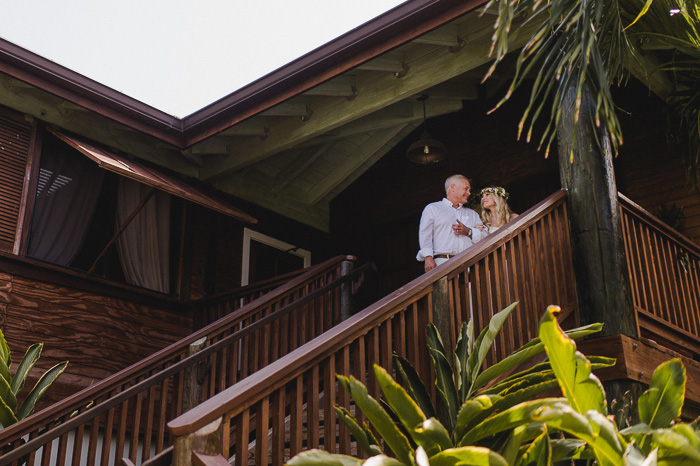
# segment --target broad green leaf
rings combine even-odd
[[[8,427],[18,421],[16,415],[5,402],[4,400],[0,398],[0,422],[3,427]]]
[[[292,466],[316,466],[314,465],[323,466],[356,466],[360,465],[364,462],[360,459],[344,455],[332,454],[323,450],[314,449],[299,453],[286,464]]]
[[[668,427],[672,421],[680,416],[684,401],[686,378],[685,368],[679,359],[673,359],[662,364],[655,370],[648,389],[638,400],[639,420],[653,428]]]
[[[542,434],[546,429],[545,424],[536,422],[531,423],[515,427],[510,434],[501,453],[508,464],[515,464],[520,453],[521,446],[526,442],[533,440]]]
[[[459,440],[458,445],[463,446],[475,443],[482,439],[503,431],[534,421],[540,420],[532,417],[543,408],[561,404],[566,401],[561,398],[545,398],[543,399],[527,401],[517,405],[505,411],[493,415],[481,423],[471,429]]]
[[[487,327],[483,329],[474,344],[474,348],[469,357],[467,370],[470,382],[466,397],[468,398],[476,385],[476,380],[482,364],[492,345],[497,335],[507,318],[517,305],[519,303],[516,301],[492,317]]]
[[[346,409],[337,405],[334,406],[338,418],[346,425],[362,450],[369,456],[373,456],[381,453],[381,450],[373,439],[368,436],[366,431],[360,426],[356,418]]]
[[[459,408],[459,402],[456,388],[453,376],[453,371],[440,336],[435,326],[430,324],[427,329],[427,342],[430,355],[436,375],[435,384],[448,411],[452,427],[456,422],[457,413]]]
[[[365,386],[353,377],[336,376],[344,387],[348,390],[356,405],[361,410],[384,440],[387,446],[389,447],[399,460],[408,465],[415,464],[414,452],[406,436],[400,431],[391,418],[375,399],[369,395]]]
[[[9,386],[12,382],[12,377],[10,369],[6,363],[1,357],[0,359],[0,377],[2,377],[7,383]]]
[[[444,427],[437,419],[432,418],[423,422],[422,425],[415,428],[413,437],[419,445],[423,447],[428,455],[431,456],[445,449],[453,447],[449,432]]]
[[[655,449],[645,458],[643,454],[639,451],[634,444],[630,444],[627,449],[623,456],[625,466],[657,466],[657,455],[658,451],[659,450]]]
[[[593,451],[599,466],[617,466],[622,464],[622,456],[627,446],[621,442],[614,425],[610,420],[595,410],[591,410],[584,416],[565,403],[546,407],[533,415],[534,420],[546,423],[549,427],[564,431],[586,442]]]
[[[477,389],[485,385],[502,374],[544,351],[544,346],[539,338],[535,338],[502,360],[485,369],[477,378],[474,384],[474,389]],[[599,332],[602,328],[602,324],[598,323],[570,330],[565,333],[574,340]]]
[[[686,436],[670,429],[660,429],[653,435],[653,444],[658,447],[658,465],[696,465],[700,464],[700,450],[691,444]]]
[[[579,459],[586,444],[582,440],[574,439],[557,439],[551,441],[552,451],[552,462],[564,461],[568,460]]]
[[[394,353],[393,357],[394,365],[404,384],[408,393],[416,402],[426,417],[428,418],[436,416],[435,409],[425,386],[413,367],[408,361]]]
[[[4,334],[0,330],[0,359],[4,362],[7,367],[10,367],[12,363],[11,359],[11,355],[9,347],[5,339]],[[9,383],[10,378],[7,378]]]
[[[492,412],[493,402],[501,398],[495,395],[494,395],[479,395],[465,402],[460,409],[454,429],[454,439],[461,439],[467,431],[472,420],[481,413],[485,411],[489,413]]]
[[[468,446],[448,449],[431,457],[430,458],[430,466],[456,466],[460,465],[483,466],[508,466],[508,464],[501,455],[484,447]]]
[[[468,323],[463,323],[454,352],[455,358],[455,370],[457,377],[457,387],[459,395],[459,399],[463,402],[467,395],[467,390],[469,386],[467,370],[468,366],[467,362],[470,354],[473,343],[473,321],[470,319]]]
[[[46,392],[52,384],[64,371],[68,365],[68,361],[56,365],[43,374],[41,378],[37,382],[29,394],[24,400],[19,408],[17,417],[20,421],[32,413],[36,404]]]
[[[13,392],[16,396],[21,391],[24,386],[27,377],[42,353],[43,343],[36,343],[27,350],[15,373],[11,386]]]
[[[561,310],[557,306],[549,306],[540,322],[539,334],[549,358],[552,369],[556,375],[563,394],[575,410],[582,414],[592,409],[607,415],[607,410],[604,391],[599,379],[592,374],[590,362],[580,352],[576,351],[576,344],[561,329],[554,315]]]
[[[368,460],[363,463],[364,466],[404,466],[404,464],[396,459],[385,455],[378,455],[368,459]]]
[[[416,427],[421,425],[426,419],[425,415],[414,401],[400,385],[396,383],[386,370],[375,364],[374,369],[375,374],[386,401],[396,414],[403,425],[407,428],[409,432],[413,431]]]
[[[552,451],[547,430],[545,424],[544,432],[535,439],[533,441],[527,448],[523,454],[519,459],[517,463],[518,466],[528,466],[532,465],[537,466],[550,466],[552,462]]]
[[[4,378],[0,377],[0,397],[3,401],[13,412],[17,413],[17,399],[10,386]]]

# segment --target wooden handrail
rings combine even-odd
[[[566,191],[560,190],[525,212],[492,235],[470,247],[449,261],[417,278],[335,327],[257,372],[255,377],[250,377],[243,380],[168,423],[168,427],[173,435],[180,436],[192,433],[223,416],[233,416],[252,406],[259,395],[279,389],[289,381],[303,373],[310,364],[343,347],[347,342],[359,337],[383,321],[392,310],[401,307],[430,293],[434,283],[444,277],[450,277],[469,267],[488,254],[491,250],[534,224],[538,218],[553,210],[565,201]]]
[[[673,239],[689,250],[693,251],[696,256],[700,257],[700,246],[696,243],[668,225],[621,193],[618,193],[620,202],[622,206],[627,208],[629,212],[636,216],[665,235]]]
[[[59,417],[66,415],[82,407],[89,401],[120,386],[158,366],[171,357],[183,351],[187,346],[203,337],[209,337],[223,330],[233,321],[237,321],[256,309],[269,303],[308,281],[313,277],[336,267],[344,260],[354,260],[353,256],[340,255],[330,259],[320,264],[308,268],[306,272],[237,310],[225,317],[203,328],[174,344],[149,356],[140,362],[117,373],[92,386],[78,392],[44,410],[33,414],[22,421],[0,431],[0,444],[3,445],[24,432],[36,429]]]

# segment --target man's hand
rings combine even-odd
[[[471,237],[471,228],[468,227],[463,224],[458,220],[456,220],[457,223],[452,225],[452,228],[455,234],[458,235],[468,236]]]
[[[427,272],[435,268],[436,264],[432,256],[427,256],[425,259],[424,268],[425,266],[425,272]]]

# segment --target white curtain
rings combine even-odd
[[[74,153],[66,147],[42,155],[27,255],[66,267],[71,264],[84,242],[88,227],[93,217],[104,175],[104,171],[80,155]]]
[[[132,284],[164,293],[169,293],[170,275],[169,277],[170,196],[158,189],[118,238],[117,243],[118,252],[126,280]],[[144,197],[152,188],[125,178],[120,178],[117,200],[117,212],[116,225],[117,229],[122,225],[140,203]]]

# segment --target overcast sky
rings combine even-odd
[[[0,37],[166,112],[183,117],[224,96],[400,4],[403,0],[62,0],[0,0]]]

